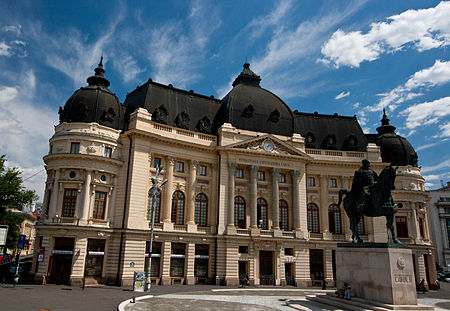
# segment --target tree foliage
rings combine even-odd
[[[34,191],[26,190],[22,185],[23,182],[21,176],[21,172],[16,168],[6,168],[5,163],[7,160],[5,155],[1,155],[0,158],[0,224],[5,224],[9,226],[8,234],[6,247],[13,250],[17,244],[18,237],[20,233],[18,225],[23,221],[23,217],[16,215],[10,211],[13,208],[18,208],[30,204],[38,198]]]

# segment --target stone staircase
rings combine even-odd
[[[326,294],[308,295],[307,294],[306,299],[312,301],[346,310],[359,311],[391,311],[393,310],[398,311],[402,311],[419,310],[421,311],[434,310],[434,307],[422,305],[394,305],[373,301],[368,300],[356,297],[354,297],[350,300],[341,299],[336,297],[331,292]]]

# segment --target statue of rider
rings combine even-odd
[[[351,192],[353,196],[356,203],[356,207],[359,212],[362,209],[367,198],[370,194],[373,187],[376,183],[378,179],[378,175],[374,170],[370,168],[370,162],[365,158],[362,162],[362,166],[355,172],[354,177],[352,184]]]

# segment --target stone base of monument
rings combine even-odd
[[[351,286],[351,291],[353,296],[369,301],[377,302],[398,307],[392,309],[401,309],[401,306],[408,306],[408,310],[430,310],[422,306],[418,306],[412,254],[411,250],[402,244],[370,243],[357,244],[349,243],[338,243],[336,254],[336,268],[337,288],[344,288],[344,282]]]

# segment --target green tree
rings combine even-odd
[[[9,226],[8,234],[6,243],[6,247],[10,249],[15,249],[17,245],[18,237],[20,233],[18,225],[23,221],[23,217],[14,214],[9,210],[15,207],[20,207],[24,205],[30,204],[38,198],[34,191],[26,190],[22,185],[23,182],[21,176],[21,172],[16,168],[5,168],[5,163],[7,160],[5,155],[1,155],[0,158],[0,224],[5,224]]]

